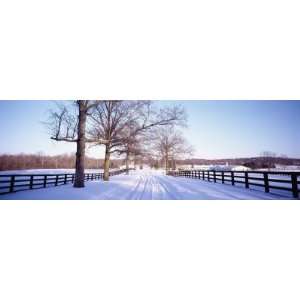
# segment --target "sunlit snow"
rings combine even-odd
[[[163,171],[156,171],[147,169],[145,170],[131,171],[129,175],[124,174],[111,177],[109,182],[99,181],[89,181],[85,183],[85,188],[73,188],[72,184],[55,187],[49,187],[45,189],[29,190],[0,196],[0,199],[80,199],[119,200],[150,200],[169,199],[180,200],[205,199],[209,200],[222,199],[292,199],[291,195],[278,195],[250,189],[246,189],[243,187],[227,185],[200,180],[187,178],[166,176]]]

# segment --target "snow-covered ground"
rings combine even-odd
[[[276,164],[275,166],[277,167],[273,168],[269,168],[261,169],[256,169],[259,171],[273,171],[278,172],[282,171],[291,172],[299,172],[300,170],[300,166],[296,165],[280,165]]]
[[[238,165],[194,165],[192,168],[191,165],[180,165],[179,164],[178,169],[185,170],[207,170],[226,171],[250,171],[251,169],[247,167]]]
[[[185,170],[206,170],[227,171],[273,171],[278,172],[282,171],[293,172],[300,171],[300,166],[294,165],[281,165],[275,164],[276,168],[262,168],[253,170],[250,168],[246,167],[242,165],[194,165],[192,168],[191,165],[180,165],[179,164],[178,169]]]
[[[35,190],[30,190],[11,194],[1,195],[0,199],[79,199],[120,200],[127,200],[174,199],[190,200],[191,199],[205,199],[209,200],[222,199],[292,199],[291,195],[282,196],[270,193],[248,189],[241,187],[226,185],[219,183],[214,183],[196,179],[166,176],[163,171],[139,170],[137,171],[131,171],[129,175],[124,174],[111,177],[109,182],[99,181],[90,181],[86,182],[86,187],[78,189],[72,187],[72,184]]]
[[[4,171],[0,171],[0,175],[21,174],[19,175],[25,174],[23,175],[31,174],[29,175],[48,174],[71,174],[75,173],[75,169],[28,169],[26,170],[14,170]],[[85,172],[88,173],[99,173],[103,172],[103,169],[86,169]]]

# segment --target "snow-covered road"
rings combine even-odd
[[[120,175],[111,177],[109,182],[97,181],[90,181],[86,182],[86,188],[78,189],[73,188],[71,184],[57,187],[51,187],[44,189],[24,191],[0,196],[0,199],[83,199],[116,200],[151,200],[167,199],[180,200],[205,199],[209,200],[222,199],[286,199],[291,197],[277,195],[260,191],[250,190],[240,187],[215,183],[194,179],[167,176],[158,171],[145,170],[143,171],[133,171],[128,175]]]

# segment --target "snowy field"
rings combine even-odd
[[[162,199],[171,200],[182,200],[205,199],[209,200],[224,199],[294,199],[289,195],[281,195],[248,189],[241,187],[209,182],[203,180],[166,176],[163,171],[158,171],[145,170],[141,171],[131,171],[129,175],[124,174],[111,177],[109,182],[99,181],[90,181],[86,182],[86,187],[81,189],[76,189],[70,184],[42,189],[24,191],[11,194],[1,195],[0,199],[45,199],[49,200],[62,199],[83,199],[106,200],[158,200]]]
[[[0,171],[0,175],[9,175],[18,174],[22,175],[22,174],[26,175],[31,174],[29,175],[48,174],[73,174],[75,173],[75,169],[29,169],[25,170],[14,170],[4,171]],[[85,173],[99,173],[103,172],[103,169],[87,169],[86,168]]]

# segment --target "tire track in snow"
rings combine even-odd
[[[175,193],[171,192],[168,186],[163,181],[161,176],[155,176],[155,180],[157,184],[157,185],[160,190],[164,195],[163,195],[162,199],[174,200],[178,200],[179,199]]]
[[[149,176],[145,175],[147,176],[143,176],[144,181],[143,182],[143,186],[140,192],[138,188],[135,193],[131,198],[133,200],[147,200],[152,198],[152,187],[151,181],[152,179],[152,175]],[[150,194],[151,196],[147,196],[147,194]]]
[[[143,175],[139,175],[138,182],[134,188],[125,196],[125,199],[131,200],[135,198],[134,197],[137,193],[138,190],[144,179],[144,176]]]

